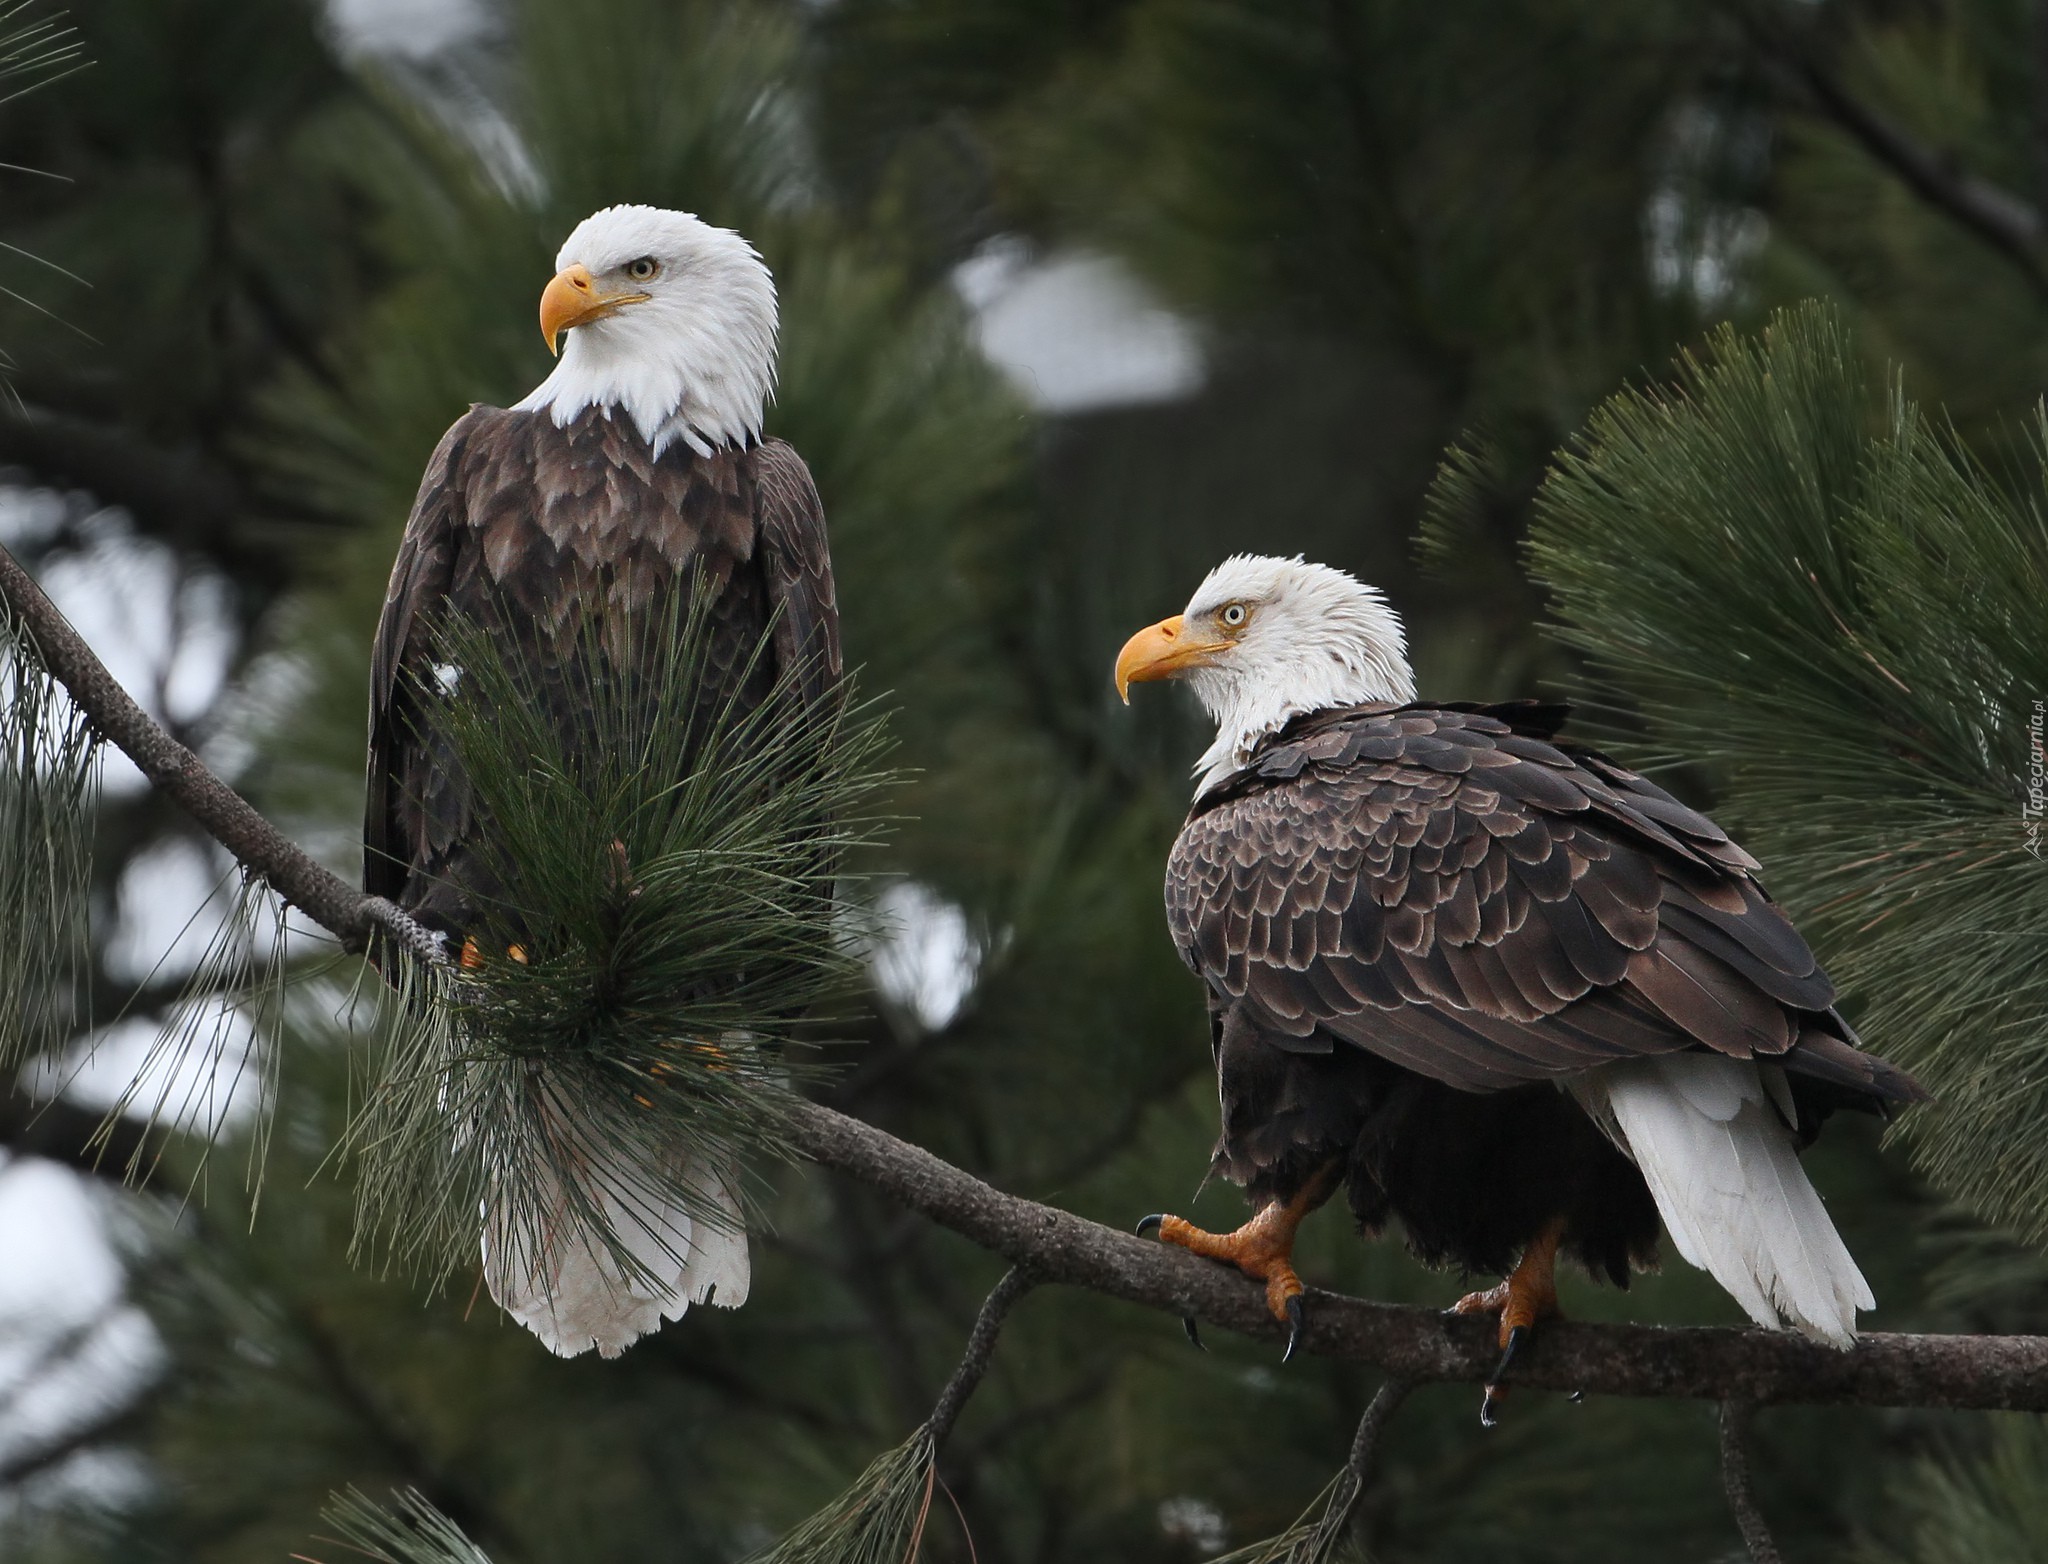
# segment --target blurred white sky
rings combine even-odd
[[[999,238],[956,269],[955,286],[974,313],[977,344],[1037,408],[1059,415],[1117,405],[1173,399],[1197,391],[1203,379],[1203,359],[1195,334],[1186,322],[1163,307],[1117,259],[1065,250],[1038,259],[1021,241]]]
[[[487,21],[487,10],[481,0],[329,0],[328,11],[344,44],[353,49],[422,59],[473,37]]]

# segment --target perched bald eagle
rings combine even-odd
[[[1166,873],[1166,907],[1174,942],[1207,989],[1223,1120],[1213,1168],[1247,1188],[1259,1212],[1235,1234],[1209,1235],[1172,1216],[1145,1220],[1163,1238],[1267,1281],[1269,1306],[1299,1340],[1302,1286],[1289,1260],[1299,1220],[1341,1186],[1365,1231],[1396,1219],[1420,1258],[1508,1279],[1456,1307],[1499,1315],[1503,1366],[1538,1318],[1556,1310],[1553,1265],[1560,1252],[1619,1286],[1654,1258],[1660,1219],[1686,1260],[1709,1271],[1755,1320],[1847,1347],[1872,1295],[1796,1158],[1834,1108],[1876,1110],[1923,1095],[1909,1076],[1860,1049],[1812,952],[1757,880],[1758,864],[1705,817],[1608,759],[1557,737],[1565,709],[1550,705],[1442,706],[1416,702],[1401,622],[1377,592],[1329,566],[1240,555],[1213,570],[1182,613],[1139,632],[1120,651],[1116,684],[1183,678],[1219,725]]]
[[[592,742],[574,708],[577,659],[658,655],[680,594],[709,593],[709,636],[698,694],[700,709],[754,708],[781,678],[810,706],[834,700],[841,674],[837,611],[822,508],[805,464],[788,444],[760,437],[775,370],[776,296],[770,272],[744,238],[687,214],[636,205],[600,210],[570,234],[540,300],[540,325],[551,350],[568,334],[554,372],[512,410],[477,405],[451,427],[432,456],[398,551],[372,657],[364,886],[446,936],[466,966],[483,960],[474,932],[500,893],[486,849],[493,823],[479,814],[460,764],[430,719],[435,686],[458,671],[436,667],[437,629],[453,614],[483,628],[550,705],[566,746]],[[663,1177],[593,1167],[588,1191],[654,1280],[628,1276],[569,1219],[566,1197],[536,1243],[485,1212],[485,1275],[494,1299],[564,1356],[595,1346],[609,1356],[696,1301],[736,1307],[748,1294],[749,1261],[730,1171],[683,1156]],[[716,1232],[661,1192],[681,1183],[727,1213]],[[560,1104],[560,1139],[588,1142],[571,1104]],[[755,655],[772,626],[772,656]]]

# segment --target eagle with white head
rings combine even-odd
[[[559,364],[513,409],[476,405],[449,429],[431,458],[398,551],[372,657],[364,886],[446,937],[466,967],[498,959],[475,938],[485,908],[502,904],[486,845],[492,829],[431,713],[450,672],[436,669],[436,634],[454,615],[483,628],[549,706],[565,745],[589,744],[570,675],[582,659],[656,655],[680,595],[703,592],[709,633],[696,697],[702,712],[751,711],[779,687],[813,708],[836,700],[842,672],[837,609],[822,507],[806,466],[790,445],[761,436],[775,374],[777,300],[770,271],[743,237],[683,212],[615,205],[584,220],[564,243],[540,301],[540,328]],[[748,1294],[749,1256],[732,1171],[677,1145],[666,1169],[609,1168],[573,1104],[543,1089],[561,1144],[573,1147],[587,1187],[565,1192],[535,1224],[484,1211],[484,1274],[494,1299],[556,1352],[613,1354],[697,1301],[737,1307]],[[635,1263],[622,1269],[571,1213],[601,1209]],[[691,1190],[697,1220],[672,1196]]]
[[[1181,955],[1207,988],[1223,1125],[1212,1167],[1249,1190],[1257,1213],[1234,1234],[1209,1234],[1174,1216],[1147,1217],[1140,1228],[1266,1281],[1269,1306],[1298,1342],[1305,1320],[1291,1249],[1300,1220],[1340,1188],[1364,1231],[1396,1221],[1421,1259],[1507,1279],[1455,1307],[1498,1317],[1502,1359],[1482,1413],[1490,1421],[1501,1378],[1537,1320],[1556,1311],[1553,1269],[1560,1252],[1618,1286],[1654,1259],[1661,1218],[1683,1258],[1711,1273],[1755,1321],[1847,1347],[1872,1295],[1796,1156],[1838,1107],[1877,1111],[1924,1095],[1905,1073],[1863,1051],[1813,953],[1759,883],[1757,863],[1708,819],[1632,772],[1558,737],[1562,706],[1418,704],[1400,620],[1377,592],[1330,566],[1240,555],[1211,571],[1182,612],[1131,636],[1115,664],[1119,693],[1140,680],[1184,679],[1219,725],[1165,876],[1168,923]]]

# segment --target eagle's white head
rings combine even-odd
[[[777,309],[774,279],[746,239],[686,213],[633,204],[601,209],[578,226],[559,250],[556,275],[542,294],[539,319],[552,352],[566,332],[557,367],[517,408],[549,412],[559,427],[590,407],[619,410],[632,419],[657,456],[676,439],[703,455],[758,439],[774,381]]]
[[[1336,568],[1295,559],[1238,554],[1215,567],[1196,590],[1183,612],[1138,632],[1123,647],[1116,664],[1117,691],[1127,702],[1130,683],[1184,678],[1218,726],[1216,740],[1195,764],[1204,789],[1247,762],[1259,741],[1302,713],[1368,702],[1407,703],[1416,697],[1402,623],[1378,591]]]

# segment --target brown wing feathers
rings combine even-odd
[[[1531,732],[1483,709],[1366,708],[1311,717],[1266,746],[1246,770],[1197,803],[1169,862],[1167,911],[1183,953],[1221,1001],[1249,999],[1275,1044],[1313,1053],[1337,1037],[1453,1087],[1487,1091],[1567,1074],[1618,1058],[1699,1046],[1739,1057],[1783,1057],[1788,1067],[1874,1096],[1912,1096],[1911,1082],[1858,1050],[1833,1008],[1834,990],[1802,939],[1751,878],[1756,864],[1706,818],[1600,756],[1567,751]]]

